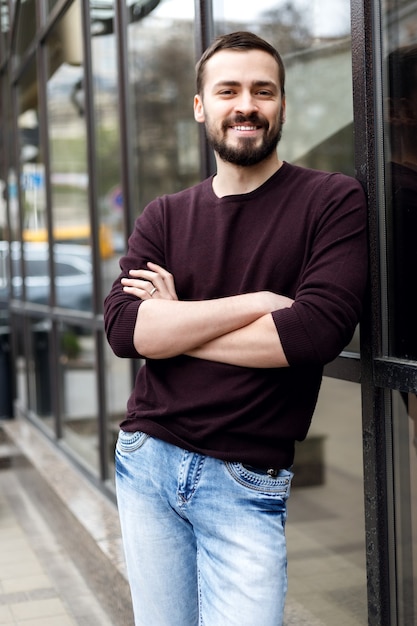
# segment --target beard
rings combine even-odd
[[[210,123],[206,123],[206,134],[209,142],[213,149],[223,161],[231,163],[235,165],[244,167],[256,165],[269,157],[276,149],[282,135],[282,129],[284,121],[283,116],[283,110],[281,110],[277,123],[272,129],[264,118],[259,117],[256,112],[248,116],[238,115],[234,118],[225,120],[222,125],[222,134],[220,137],[212,128]],[[226,136],[229,126],[247,123],[254,125],[260,126],[264,129],[264,133],[261,144],[257,145],[257,138],[241,138],[237,146],[228,145]]]

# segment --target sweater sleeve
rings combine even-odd
[[[132,295],[125,293],[121,284],[121,278],[129,276],[130,269],[146,269],[146,264],[149,260],[164,266],[164,259],[162,242],[163,238],[159,218],[160,198],[150,203],[136,221],[135,226],[129,240],[128,253],[120,259],[121,272],[113,284],[111,289],[104,302],[104,326],[108,341],[112,349],[117,356],[125,358],[137,358],[141,356],[136,350],[133,343],[133,336],[139,308],[143,301]]]
[[[307,261],[298,285],[293,307],[273,312],[273,318],[289,365],[323,365],[336,358],[351,339],[360,317],[363,298],[367,281],[367,219],[365,195],[361,186],[355,179],[339,174],[330,174],[322,183],[321,189],[317,190],[318,203],[315,230]]]

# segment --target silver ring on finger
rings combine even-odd
[[[153,294],[157,291],[157,289],[154,285],[153,287],[149,293],[152,298]]]

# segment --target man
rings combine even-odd
[[[366,217],[364,195],[358,182],[348,177],[295,167],[280,160],[276,151],[285,117],[284,65],[276,49],[252,33],[238,32],[217,38],[197,64],[197,92],[194,103],[195,121],[203,123],[216,156],[217,174],[190,189],[152,201],[137,220],[127,255],[121,259],[122,271],[105,302],[105,324],[109,341],[117,356],[144,357],[119,435],[116,453],[116,479],[119,509],[136,624],[150,626],[279,626],[282,622],[287,583],[285,534],[286,502],[289,494],[295,441],[305,439],[318,394],[324,364],[336,357],[351,338],[359,318],[366,279]]]

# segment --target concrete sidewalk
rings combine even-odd
[[[34,467],[20,449],[3,439],[0,443],[0,626],[132,626],[133,622],[128,585],[123,571],[122,556],[120,552],[120,534],[116,507],[92,487],[84,477],[71,467],[65,458],[59,458],[37,434],[29,432],[31,454],[38,455],[45,472],[49,473],[52,483],[46,481],[38,467]],[[66,506],[54,490],[54,485],[58,490],[61,480],[66,486],[60,491],[63,498],[69,497],[67,490],[72,490],[74,506],[79,508],[77,514]],[[14,429],[21,437],[20,426],[10,423],[5,430]],[[106,552],[113,551],[113,558],[103,552],[102,542],[107,543]],[[95,525],[95,535],[89,532],[88,525]],[[96,525],[94,516],[100,519]],[[97,542],[97,534],[102,537]]]
[[[72,562],[23,490],[13,471],[9,469],[1,469],[0,474],[0,624],[6,626],[74,626],[79,623],[86,626],[111,624]]]

